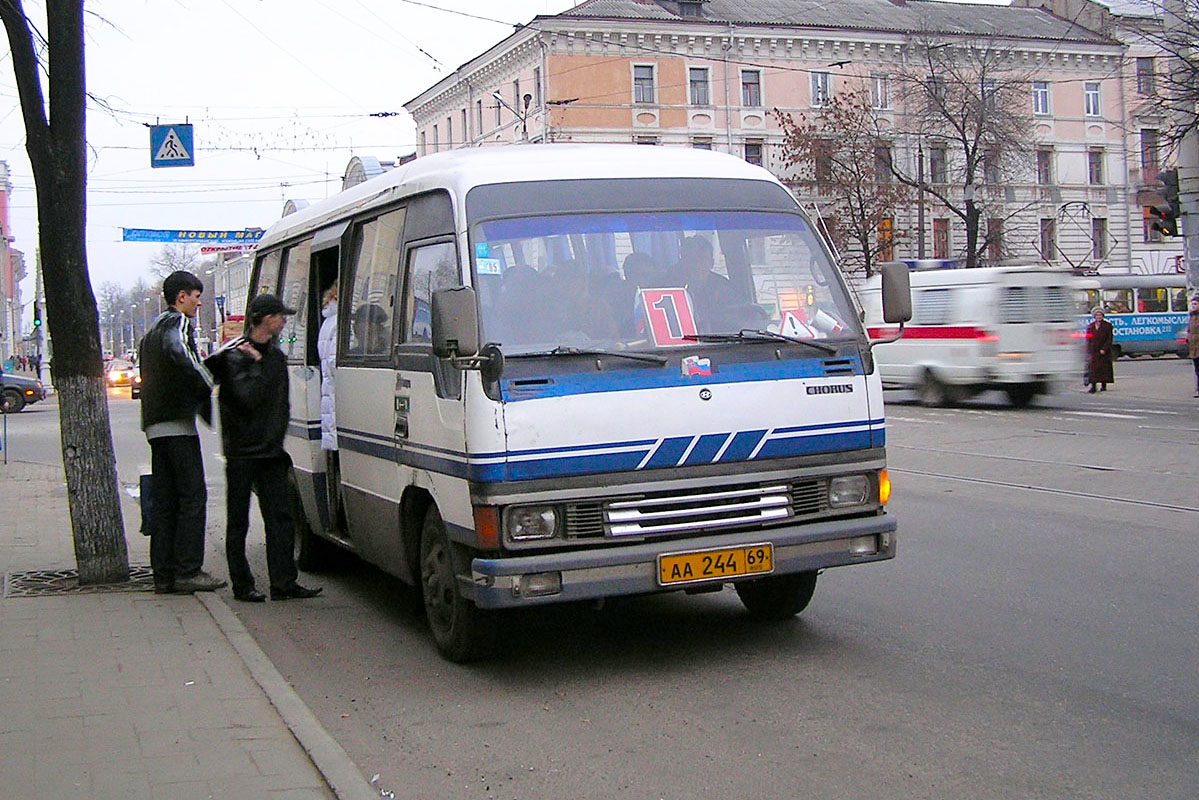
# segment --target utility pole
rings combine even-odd
[[[1178,143],[1177,160],[1181,228],[1184,236],[1184,259],[1186,266],[1187,282],[1192,297],[1199,295],[1199,128],[1196,124],[1196,107],[1176,110],[1173,121],[1178,129],[1187,131]],[[1165,0],[1163,6],[1164,16],[1163,23],[1167,40],[1175,42],[1179,52],[1169,60],[1173,76],[1171,85],[1178,86],[1180,78],[1187,74],[1184,59],[1191,59],[1192,48],[1183,46],[1189,29],[1186,0]]]
[[[42,272],[42,268],[39,249],[35,253],[35,316],[43,320],[43,324],[35,326],[34,332],[35,344],[35,364],[37,368],[37,379],[42,381],[42,372],[45,361],[44,355],[47,350],[45,343],[45,325],[44,302]],[[43,381],[43,385],[47,385],[47,381]]]

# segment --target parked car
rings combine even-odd
[[[26,405],[46,399],[46,392],[41,381],[18,375],[6,373],[0,375],[0,409],[5,413],[19,413]]]
[[[107,364],[107,381],[109,386],[127,386],[132,385],[133,376],[137,374],[137,370],[132,363],[124,360],[114,359]]]

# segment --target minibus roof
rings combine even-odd
[[[617,144],[525,144],[453,150],[421,157],[287,216],[271,226],[258,243],[259,250],[288,239],[305,230],[312,230],[398,199],[434,189],[445,189],[458,198],[477,185],[552,180],[634,178],[693,178],[702,177],[767,181],[781,186],[771,173],[732,155],[694,148]]]

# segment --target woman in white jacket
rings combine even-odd
[[[331,521],[336,528],[340,520],[338,446],[336,429],[335,372],[338,307],[338,286],[336,281],[325,293],[322,299],[322,323],[319,329],[317,345],[321,371],[320,397],[321,425],[321,446],[326,456],[326,481]]]

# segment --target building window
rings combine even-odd
[[[1097,260],[1102,260],[1106,258],[1108,254],[1108,243],[1107,218],[1092,218],[1092,257]]]
[[[944,83],[937,75],[931,75],[927,78],[926,85],[926,90],[929,97],[935,101],[939,102],[944,100],[946,96],[946,88]]]
[[[438,126],[434,123],[432,130],[432,142],[433,152],[435,153],[439,151],[439,131]]]
[[[876,146],[874,149],[875,171],[875,180],[879,183],[892,183],[892,173],[891,169],[892,161],[892,154],[890,146]]]
[[[476,118],[477,128],[476,135],[482,136],[483,131],[484,121],[483,106],[483,102],[481,99],[476,101]]]
[[[1147,183],[1156,180],[1160,165],[1159,136],[1157,129],[1140,129],[1141,151],[1142,183]]]
[[[1051,113],[1050,108],[1050,86],[1048,82],[1042,81],[1037,81],[1032,84],[1033,88],[1033,108],[1034,114],[1041,115],[1048,115]]]
[[[522,103],[520,81],[521,80],[515,79],[512,84],[513,99],[512,104],[513,109],[522,109]]]
[[[453,124],[452,117],[447,116],[446,121],[446,141],[447,149],[452,149],[454,145],[453,142]]]
[[[1051,185],[1053,182],[1053,175],[1052,164],[1053,150],[1041,148],[1036,151],[1037,181],[1039,185]]]
[[[494,106],[495,112],[495,125],[498,129],[502,124],[502,105],[499,100],[498,95]],[[499,90],[497,89],[497,95]]]
[[[894,225],[893,218],[886,217],[879,220],[877,228],[878,250],[878,259],[881,261],[890,261],[894,259],[893,236]]]
[[[680,17],[689,18],[699,18],[702,14],[702,3],[695,0],[680,0],[679,5],[679,13]]]
[[[426,131],[421,131],[420,136],[420,151],[422,156],[427,154],[426,135]]]
[[[981,90],[982,92],[982,103],[985,110],[994,111],[997,107],[998,89],[998,85],[995,80],[987,79],[982,82]]]
[[[1103,168],[1104,160],[1104,151],[1100,149],[1093,149],[1088,151],[1088,181],[1090,185],[1104,185],[1104,172]]]
[[[1084,94],[1084,112],[1086,116],[1093,117],[1101,116],[1100,89],[1100,84],[1097,82],[1087,82],[1083,84]]]
[[[1056,220],[1052,218],[1042,218],[1040,221],[1040,250],[1042,257],[1045,261],[1054,261],[1056,257],[1057,246],[1056,245]]]
[[[541,108],[543,104],[541,77],[541,71],[540,67],[535,67],[533,71],[533,81],[534,95],[533,104],[535,108]]]
[[[810,72],[811,103],[812,107],[821,107],[827,104],[831,97],[831,77],[829,73],[825,72],[814,72]]]
[[[646,145],[653,146],[658,144],[658,137],[654,136],[638,136],[634,138],[634,143],[638,145]]]
[[[461,127],[463,142],[465,142],[470,139],[468,132],[468,113],[466,108],[461,109]]]
[[[986,225],[986,246],[987,258],[991,263],[996,264],[1002,260],[1003,256],[1003,222],[1002,218],[988,218]]]
[[[633,69],[634,91],[634,102],[638,104],[651,104],[655,103],[654,70],[653,65],[634,65]]]
[[[1152,215],[1150,206],[1143,206],[1142,210],[1143,222],[1143,243],[1160,243],[1163,241],[1161,232],[1155,229],[1153,225],[1156,218]]]
[[[890,95],[889,76],[884,74],[876,74],[871,76],[871,107],[874,109],[883,110],[890,109]]]
[[[756,70],[743,70],[741,74],[742,96],[742,105],[746,107],[760,107],[762,103],[761,96],[760,71]]]
[[[764,144],[760,141],[747,141],[744,145],[744,158],[748,163],[760,166],[764,166]]]
[[[1151,57],[1138,57],[1136,61],[1137,93],[1144,95],[1156,95],[1155,65],[1155,59]]]
[[[929,148],[929,179],[931,183],[938,184],[942,184],[947,183],[947,152],[945,147],[937,145]]]
[[[948,259],[950,250],[950,230],[948,218],[933,219],[932,242],[933,240],[933,258],[938,259]]]
[[[985,183],[990,184],[998,184],[1000,181],[1000,155],[998,151],[994,149],[990,149],[984,153],[983,166],[983,178]]]
[[[689,68],[689,93],[691,105],[706,106],[710,104],[709,80],[709,70],[705,68]]]
[[[827,184],[832,182],[832,148],[831,143],[822,141],[817,143],[813,146],[814,164],[814,173],[815,181],[819,184]]]
[[[691,139],[691,146],[696,149],[712,150],[713,146],[713,138],[703,137]]]

